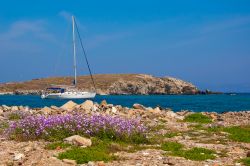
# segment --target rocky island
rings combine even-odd
[[[108,104],[105,100],[98,104],[88,100],[83,103],[79,104],[69,101],[60,107],[55,106],[40,108],[32,108],[21,106],[8,106],[4,105],[0,106],[0,165],[34,165],[39,166],[45,165],[62,166],[71,165],[94,166],[126,166],[130,165],[143,166],[159,165],[166,166],[170,165],[181,166],[200,166],[249,165],[250,161],[250,111],[230,112],[220,114],[213,112],[204,112],[198,113],[182,110],[184,111],[174,112],[170,109],[145,107],[139,104],[134,104],[132,108],[123,107],[119,105]]]
[[[117,95],[122,94],[136,94],[140,95],[163,94],[206,94],[211,92],[204,92],[200,91],[197,87],[190,83],[182,80],[170,77],[155,77],[150,75],[140,74],[98,74],[93,76],[95,81],[97,90],[97,94],[113,94]],[[8,83],[0,84],[0,93],[29,94],[41,94],[41,91],[52,84],[61,85],[69,85],[73,82],[71,77],[53,77],[51,78],[34,79],[30,81],[20,82],[12,82]],[[84,90],[91,90],[92,86],[90,76],[78,76],[78,88]]]

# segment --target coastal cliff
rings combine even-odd
[[[98,74],[93,76],[95,81],[98,94],[138,94],[142,95],[159,94],[196,94],[200,93],[197,87],[190,83],[182,80],[170,77],[155,77],[151,75],[141,74]],[[53,78],[48,78],[34,79],[30,81],[22,82],[16,82],[10,83],[0,84],[0,92],[3,93],[26,94],[40,94],[44,89],[52,84],[57,84],[70,85],[72,82],[72,77],[51,77]],[[84,90],[89,90],[93,89],[90,77],[88,76],[78,76],[78,88]]]

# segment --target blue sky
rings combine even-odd
[[[29,0],[21,1],[8,0],[1,2],[0,11],[0,82],[20,81],[44,77],[69,75],[73,74],[72,66],[73,62],[72,53],[71,28],[70,15],[75,14],[89,59],[93,73],[144,73],[159,76],[170,76],[180,78],[193,83],[202,89],[207,89],[222,91],[250,92],[250,0],[244,0],[177,0],[173,1],[163,0],[135,0],[117,1],[113,0],[101,1],[94,0],[90,1],[80,0],[41,0],[33,1]],[[88,74],[86,66],[82,55],[78,55],[79,74]]]

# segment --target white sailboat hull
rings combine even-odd
[[[94,98],[96,95],[96,93],[92,92],[65,92],[63,93],[56,93],[44,94],[40,97],[42,98],[47,99],[87,99]]]

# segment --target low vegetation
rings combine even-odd
[[[9,126],[10,125],[6,122],[0,122],[0,134],[2,134]]]
[[[66,151],[59,154],[58,157],[60,159],[70,159],[75,160],[79,164],[87,163],[89,161],[103,161],[105,162],[118,159],[118,157],[114,155],[113,154],[120,151],[124,151],[132,153],[133,152],[140,150],[146,149],[150,147],[147,146],[139,145],[135,143],[129,143],[117,141],[106,140],[102,140],[98,138],[92,138],[93,143],[91,147],[83,148],[72,146],[67,150]],[[59,144],[48,145],[50,146],[48,147],[52,147],[55,149],[57,145],[62,146],[60,142]],[[149,148],[157,148],[153,146]]]
[[[230,134],[229,137],[230,139],[235,141],[242,142],[250,143],[250,126],[238,127],[240,126],[236,126],[232,127],[228,127],[223,130],[224,131],[229,133]]]
[[[192,160],[201,161],[209,159],[214,159],[215,157],[216,152],[212,150],[203,148],[199,148],[195,147],[194,148],[187,150],[185,150],[181,152],[175,152],[174,155],[175,155],[186,158],[187,159]]]
[[[54,142],[47,144],[45,147],[45,149],[52,150],[59,149],[63,149],[67,148],[71,146],[70,144],[62,142]]]
[[[203,130],[209,133],[215,133],[219,134],[223,132],[229,133],[228,138],[234,141],[241,142],[243,142],[250,143],[250,126],[234,126],[230,127],[210,127],[206,128],[204,127],[200,127],[199,130]]]
[[[167,142],[163,143],[161,147],[162,147],[162,150],[174,152],[179,151],[184,147],[182,144],[175,142]]]
[[[211,123],[212,121],[212,119],[211,118],[207,116],[202,114],[203,113],[194,113],[192,114],[191,114],[185,117],[184,121],[187,122],[202,123]]]
[[[13,111],[7,114],[7,118],[12,121],[14,121],[22,119],[30,115],[26,112],[22,111]]]
[[[110,153],[108,149],[108,145],[102,143],[102,144],[97,145],[85,148],[76,147],[72,147],[71,149],[59,154],[58,157],[60,159],[70,159],[74,160],[79,164],[88,163],[88,161],[102,161],[106,162],[108,161],[117,159],[118,158],[111,154]]]
[[[64,115],[53,115],[48,117],[42,116],[28,116],[21,120],[11,123],[10,126],[6,132],[12,139],[24,141],[31,140],[44,139],[48,141],[59,141],[63,139],[72,135],[80,135],[88,137],[97,137],[103,139],[108,139],[116,141],[122,141],[136,143],[146,143],[147,141],[145,133],[147,129],[140,121],[131,119],[126,119],[118,117],[100,115],[96,115],[72,114],[68,114]]]
[[[183,145],[179,143],[175,142],[167,142],[163,144],[162,144],[161,148],[163,149],[161,150],[169,151],[170,153],[170,155],[176,156],[183,157],[190,160],[201,161],[209,159],[214,159],[215,157],[216,152],[212,150],[203,148],[199,148],[195,147],[191,149],[185,150]]]
[[[246,157],[248,158],[241,159],[240,162],[241,162],[246,166],[250,166],[250,157]]]
[[[170,138],[180,135],[180,133],[178,132],[168,132],[170,133],[166,133],[164,136],[164,137],[169,138]]]

